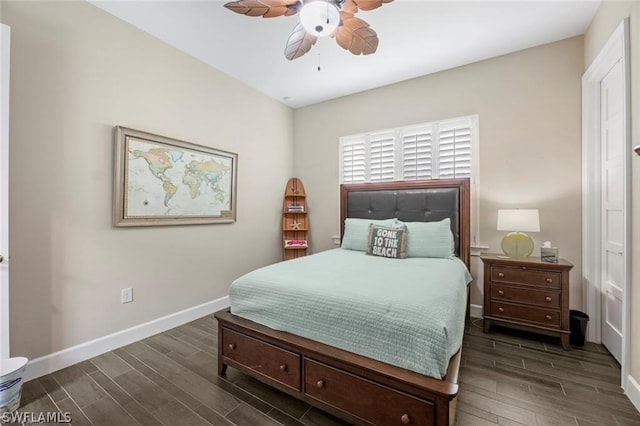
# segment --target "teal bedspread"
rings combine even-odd
[[[235,280],[230,289],[231,313],[269,327],[304,337],[416,372],[440,379],[445,375],[449,359],[459,348],[462,342],[466,308],[466,286],[472,279],[463,262],[458,259],[417,258],[391,259],[367,255],[363,252],[341,249],[334,249],[309,256],[278,263],[255,270]]]

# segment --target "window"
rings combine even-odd
[[[370,170],[369,181],[383,181],[394,180],[395,174],[395,143],[393,133],[387,133],[385,134],[374,134],[370,136],[369,145],[369,156],[370,161],[369,168]]]
[[[432,177],[432,146],[431,127],[407,131],[403,132],[402,141],[402,176],[404,180],[428,179]]]
[[[340,183],[352,183],[441,178],[456,178],[467,177],[471,178],[471,236],[473,245],[478,245],[479,241],[478,233],[477,172],[478,115],[393,129],[340,137]]]

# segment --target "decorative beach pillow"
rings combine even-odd
[[[370,224],[382,225],[391,227],[396,223],[397,219],[393,218],[389,219],[379,220],[352,218],[346,218],[341,248],[345,249],[361,251],[366,251],[368,242],[369,228]]]
[[[406,227],[388,227],[380,225],[370,224],[369,229],[368,243],[367,250],[367,254],[377,256],[392,258],[397,258],[401,259],[406,257]]]
[[[453,237],[450,226],[450,219],[447,218],[437,222],[397,222],[405,225],[407,230],[407,257],[453,258],[455,248]]]

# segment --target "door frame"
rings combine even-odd
[[[630,338],[629,331],[631,309],[630,305],[631,279],[630,233],[631,227],[631,137],[630,100],[629,19],[625,18],[617,27],[607,42],[582,77],[582,176],[583,190],[582,194],[583,240],[582,256],[583,272],[583,305],[591,320],[589,324],[587,340],[598,343],[602,342],[601,269],[601,194],[600,88],[600,83],[609,70],[620,60],[623,72],[623,94],[624,98],[623,131],[625,145],[623,163],[624,198],[623,203],[623,234],[624,266],[623,271],[624,285],[622,325],[622,345],[621,380],[623,389],[627,390],[628,363],[630,352]]]
[[[10,59],[10,27],[0,23],[0,250],[5,259],[0,265],[0,359],[8,358],[10,354],[9,302],[9,273],[8,269],[9,255],[8,248],[9,240],[8,236],[9,228],[8,223],[9,203],[8,199],[9,161],[9,77],[10,69],[9,65]]]

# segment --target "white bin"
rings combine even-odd
[[[28,359],[24,357],[15,357],[0,360],[0,413],[9,411],[13,413],[20,405],[21,391],[25,369]]]

